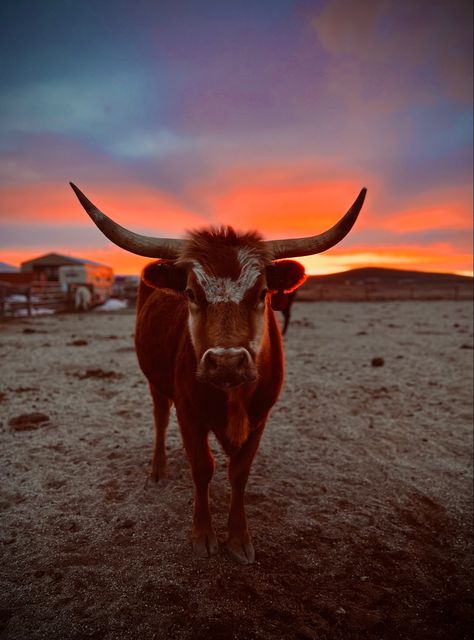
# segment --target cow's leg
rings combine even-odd
[[[290,318],[290,306],[289,306],[284,310],[282,311],[284,318],[284,325],[282,331],[282,335],[285,335],[286,332],[289,324]]]
[[[192,544],[194,553],[201,557],[209,557],[218,553],[218,541],[212,526],[212,522],[209,504],[209,486],[214,470],[214,460],[208,444],[208,433],[194,424],[189,430],[181,424],[183,441],[191,468],[194,485],[194,504],[192,530]]]
[[[228,523],[228,531],[227,548],[236,559],[243,564],[250,564],[254,562],[255,554],[248,530],[244,502],[245,488],[252,463],[260,441],[263,430],[263,425],[257,429],[251,431],[247,439],[240,449],[230,456],[228,474],[231,486],[231,500]]]
[[[165,443],[166,432],[169,419],[170,410],[172,403],[167,397],[150,384],[150,389],[153,401],[153,407],[155,430],[155,442],[152,463],[151,479],[157,482],[167,476],[167,461]]]

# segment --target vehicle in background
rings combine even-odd
[[[103,304],[112,294],[112,289],[114,277],[112,268],[104,265],[88,263],[73,265],[64,265],[59,267],[58,272],[59,282],[62,290],[66,293],[71,304],[74,304],[76,289],[82,286],[86,287],[91,291],[92,297],[92,306]]]
[[[115,275],[114,282],[112,292],[113,292],[113,296],[119,299],[125,299],[129,302],[129,307],[133,307],[135,305],[137,296],[138,288],[140,281],[140,276],[136,275]]]

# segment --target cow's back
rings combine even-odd
[[[160,391],[172,399],[174,398],[173,381],[177,355],[181,350],[181,346],[186,337],[187,306],[183,296],[167,289],[155,289],[148,286],[141,280],[138,294],[135,339],[136,350],[139,363],[142,370],[149,381]]]

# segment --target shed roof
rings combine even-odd
[[[25,271],[32,270],[35,266],[50,267],[69,265],[74,265],[87,264],[97,266],[107,266],[87,259],[66,256],[56,253],[49,253],[21,263],[21,269]]]

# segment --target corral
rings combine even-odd
[[[247,503],[257,547],[256,563],[251,567],[238,566],[223,552],[208,560],[193,557],[188,537],[192,483],[174,419],[169,433],[170,480],[161,486],[147,482],[153,442],[151,403],[133,351],[133,313],[65,315],[8,322],[0,325],[1,391],[1,549],[0,620],[5,640],[154,639],[368,639],[444,640],[470,637],[472,568],[472,324],[470,301],[295,303],[292,324],[285,344],[287,367],[285,389],[272,414],[250,477]],[[211,492],[219,535],[223,532],[227,499],[225,459],[216,448],[217,469]]]

